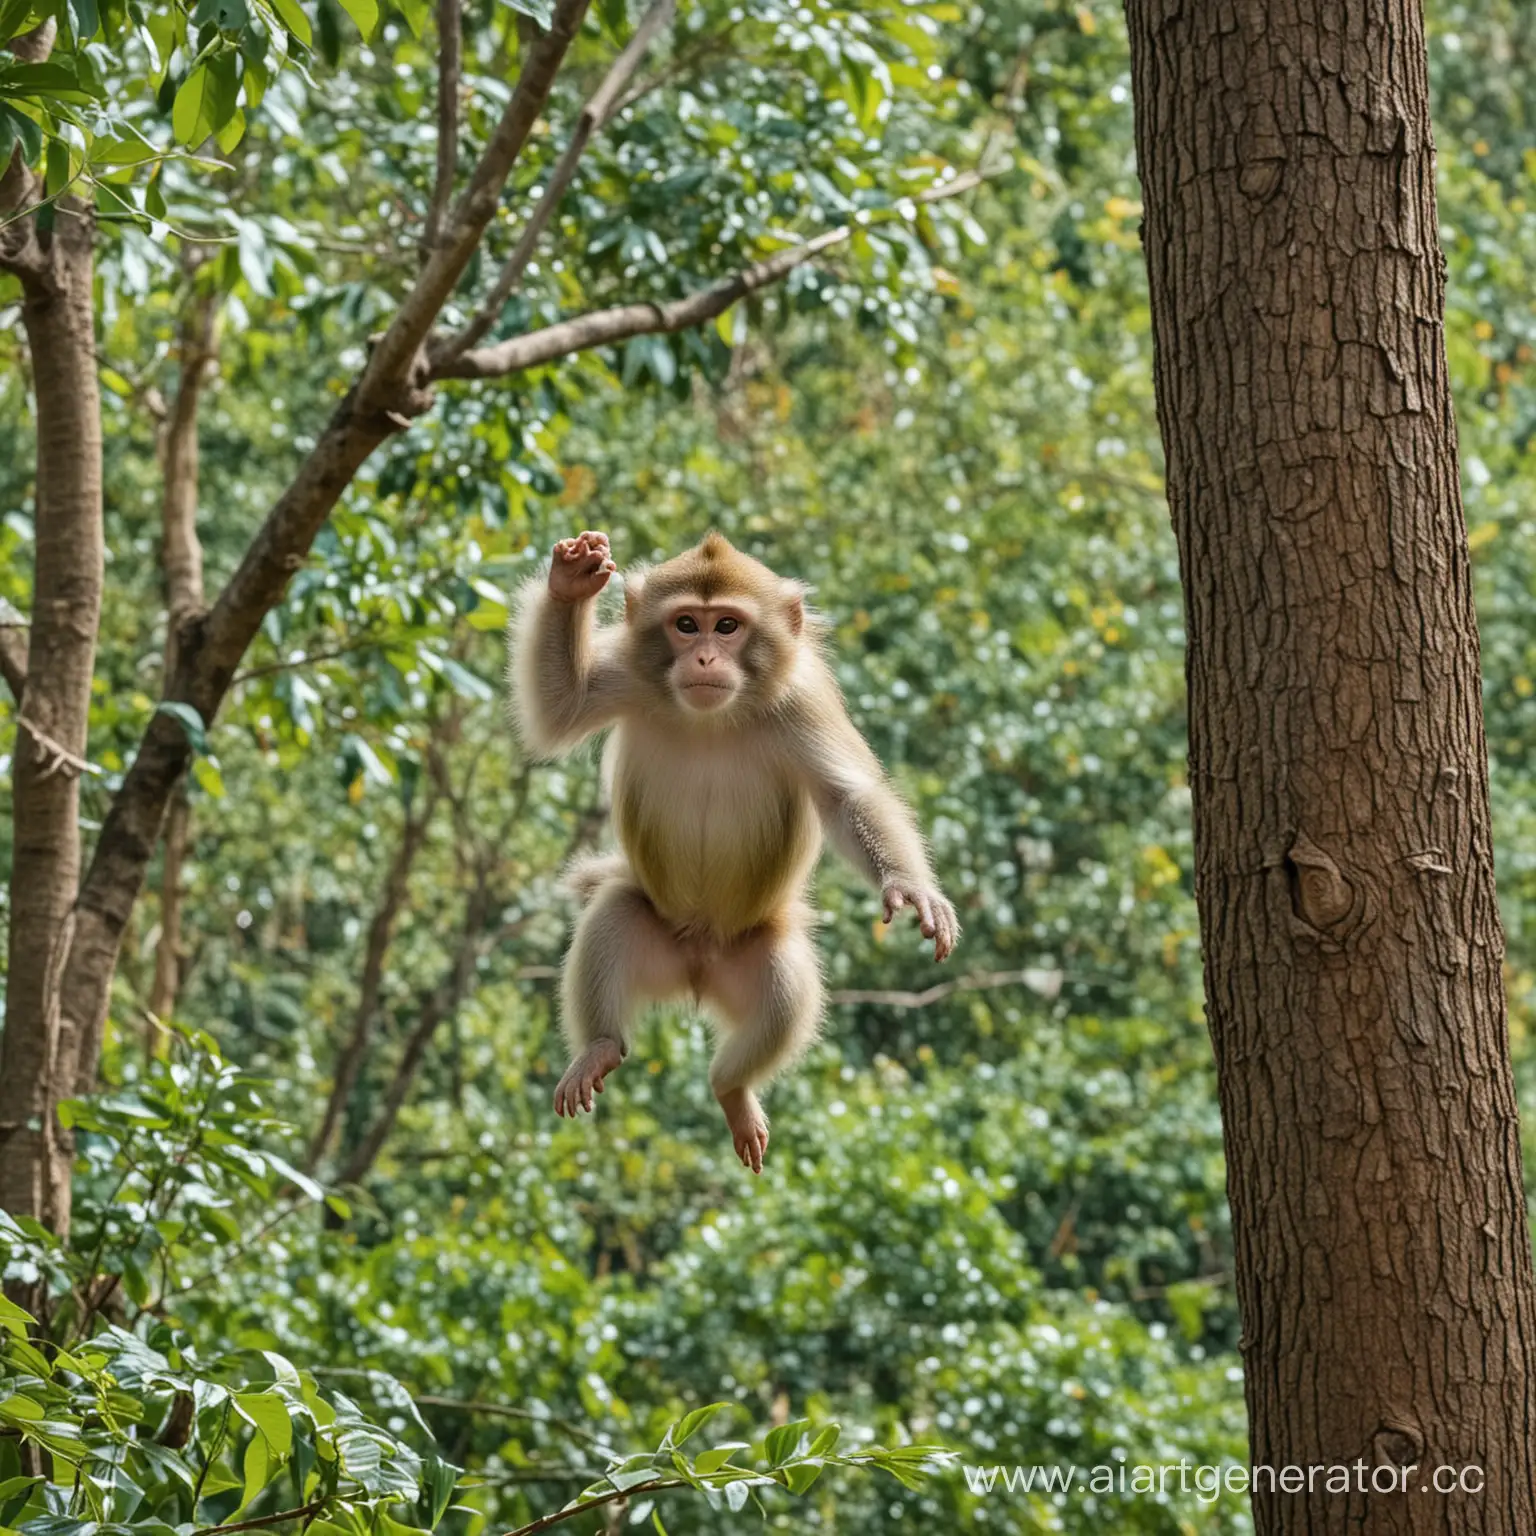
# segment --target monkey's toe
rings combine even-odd
[[[727,1120],[736,1153],[745,1166],[755,1174],[761,1173],[769,1139],[768,1122],[755,1095],[748,1089],[736,1089],[717,1096]]]
[[[557,1116],[574,1118],[582,1110],[590,1112],[594,1106],[594,1094],[604,1092],[604,1079],[623,1061],[623,1053],[616,1041],[598,1040],[590,1046],[569,1066],[557,1085],[554,1094],[554,1108]]]

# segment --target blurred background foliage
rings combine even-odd
[[[500,336],[620,298],[672,296],[817,227],[863,219],[851,247],[694,334],[640,340],[485,386],[456,387],[369,463],[265,630],[193,773],[175,1041],[146,1016],[161,929],[155,892],[141,901],[116,988],[101,1102],[82,1106],[76,1251],[62,1256],[19,1227],[3,1233],[11,1278],[47,1280],[65,1336],[101,1334],[99,1373],[136,1346],[162,1352],[145,1423],[173,1412],[186,1350],[208,1371],[192,1443],[217,1432],[224,1394],[287,1401],[317,1446],[337,1391],[383,1451],[354,1462],[408,1467],[419,1513],[394,1519],[479,1536],[533,1519],[716,1399],[755,1447],[774,1426],[841,1421],[845,1444],[943,1444],[970,1462],[1242,1461],[1245,1446],[1218,1114],[1202,1016],[1184,765],[1181,599],[1161,488],[1122,18],[1109,2],[735,7],[699,0],[580,171],[551,243],[497,323]],[[936,972],[910,926],[880,927],[875,897],[830,863],[818,889],[831,1005],[823,1044],[771,1097],[776,1139],[760,1182],[737,1167],[706,1088],[707,1033],[687,1015],[658,1015],[591,1121],[556,1121],[548,1100],[562,1061],[551,991],[571,913],[558,870],[604,832],[595,759],[530,769],[510,741],[500,696],[507,595],[580,527],[609,530],[620,564],[672,554],[711,527],[814,587],[853,713],[920,812],[967,930],[955,967]],[[165,639],[160,595],[158,421],[175,380],[174,328],[199,293],[219,306],[218,365],[202,409],[201,528],[213,585],[230,570],[403,281],[431,179],[432,26],[415,8],[282,4],[285,65],[242,74],[240,134],[225,126],[217,172],[178,151],[174,98],[193,71],[246,45],[238,0],[145,44],[135,30],[82,41],[117,115],[96,137],[144,139],[99,253],[110,557],[85,814],[94,825],[157,698]],[[1536,315],[1536,19],[1526,5],[1430,5],[1452,364],[1479,594],[1516,1061],[1530,1101],[1536,1000],[1536,515]],[[1243,1531],[1239,1501],[972,1496],[953,1467],[925,1480],[836,1474],[763,1501],[775,1529]],[[31,501],[27,365],[12,327],[0,392],[0,597],[27,608]],[[527,199],[631,12],[599,4],[510,207]],[[477,0],[465,12],[470,131],[502,100],[514,10]],[[154,1500],[52,1510],[18,1483],[0,1515],[39,1536],[82,1536],[81,1521],[143,1525]],[[230,1156],[186,1194],[187,1094],[227,1116]],[[722,1492],[655,1508],[670,1532],[736,1530],[739,1502]],[[987,174],[967,199],[919,209],[902,198],[944,166]],[[468,1469],[452,1508],[434,1503],[438,1464]],[[639,1497],[584,1528],[653,1521]],[[354,1084],[336,1095],[338,1059],[366,1035]],[[174,1526],[247,1507],[226,1503],[154,1516]],[[398,1494],[363,1482],[348,1495],[363,1514]],[[315,1135],[333,1095],[336,1134],[316,1158]]]

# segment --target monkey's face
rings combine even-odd
[[[672,655],[667,677],[674,696],[686,712],[711,714],[727,710],[741,697],[750,680],[746,662],[755,619],[749,605],[732,602],[714,604],[688,603],[669,608],[663,619],[663,629]]]

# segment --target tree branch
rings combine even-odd
[[[557,0],[548,31],[533,41],[512,96],[460,199],[453,207],[441,237],[416,282],[372,354],[356,389],[363,409],[390,410],[402,386],[411,384],[419,352],[443,305],[451,295],[499,204],[501,191],[547,101],[555,77],[583,21],[589,0]]]
[[[309,1518],[324,1508],[326,1500],[319,1499],[303,1506],[236,1522],[200,1528],[193,1536],[227,1536],[232,1533],[264,1528],[275,1525]]]
[[[438,32],[439,42],[436,163],[434,188],[422,237],[422,253],[429,256],[441,239],[443,220],[451,199],[457,163],[459,100],[462,40],[460,0],[438,0]]]
[[[999,989],[1022,985],[1048,999],[1053,999],[1059,994],[1064,977],[1061,971],[1039,968],[974,974],[934,985],[922,991],[867,989],[842,989],[828,992],[828,1002],[835,1005],[873,1005],[907,1009],[922,1009],[958,993]]]
[[[417,1024],[409,1035],[376,1119],[337,1177],[337,1184],[356,1184],[366,1176],[392,1132],[397,1116],[412,1086],[429,1043],[441,1024],[463,1003],[485,944],[485,921],[490,905],[490,887],[482,872],[466,901],[460,941],[443,978],[420,1005]]]
[[[907,1009],[918,1009],[930,1006],[958,993],[993,990],[1023,985],[1049,1001],[1058,996],[1065,978],[1064,973],[1055,969],[1031,968],[1022,970],[976,973],[937,984],[922,991],[874,989],[834,989],[825,994],[829,1005],[871,1005]],[[553,965],[528,965],[518,968],[515,979],[522,981],[542,981],[559,979],[561,968]]]
[[[23,700],[27,674],[28,654],[28,623],[21,613],[5,600],[0,598],[0,673],[19,707]]]
[[[476,345],[490,330],[520,282],[544,232],[574,178],[576,169],[593,135],[607,123],[618,108],[618,96],[636,72],[658,33],[669,24],[675,10],[675,0],[653,0],[636,30],[578,116],[571,138],[550,176],[490,294],[473,320],[444,346],[445,355],[455,356]]]
[[[164,674],[166,685],[176,674],[182,626],[194,621],[204,608],[203,554],[197,527],[200,475],[198,417],[202,389],[217,355],[215,338],[218,307],[216,292],[192,290],[178,323],[179,370],[175,395],[164,416],[159,446],[162,476],[162,568],[167,610]],[[169,1037],[158,1025],[173,1013],[180,985],[182,874],[190,833],[191,812],[183,778],[175,788],[166,822],[159,897],[160,924],[144,1039],[146,1056],[158,1054],[168,1047]],[[204,251],[188,245],[183,252],[183,264],[191,281],[204,258]]]
[[[557,72],[584,19],[588,0],[557,0],[550,30],[531,42],[511,98],[436,246],[351,391],[341,401],[293,479],[271,511],[206,618],[184,635],[176,676],[168,681],[167,697],[194,707],[206,723],[212,721],[263,618],[276,605],[332,509],[372,450],[429,404],[421,346],[496,211],[502,187],[546,103]],[[172,715],[156,712],[108,813],[78,896],[72,943],[62,983],[60,1035],[56,1057],[61,1092],[89,1091],[94,1083],[102,1030],[120,944],[159,836],[164,811],[191,753],[185,730]]]
[[[433,359],[430,376],[434,379],[503,377],[577,352],[647,334],[671,334],[710,321],[746,296],[780,281],[798,267],[851,239],[856,227],[847,225],[826,232],[801,245],[774,253],[766,259],[686,298],[666,302],[630,304],[588,313],[494,345]],[[977,187],[984,178],[979,172],[967,172],[912,197],[914,202],[929,203],[956,196]]]
[[[313,1172],[326,1154],[356,1082],[371,1038],[380,1003],[385,966],[396,922],[407,897],[410,875],[416,858],[425,841],[438,793],[435,785],[425,794],[420,815],[406,817],[399,842],[386,876],[380,900],[370,924],[357,1000],[349,1036],[338,1053],[332,1088],[321,1119],[307,1150],[305,1172]]]

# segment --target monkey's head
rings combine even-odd
[[[690,716],[711,716],[726,720],[772,705],[783,692],[803,639],[806,623],[803,588],[733,548],[723,536],[712,532],[695,549],[650,570],[625,574],[626,620],[634,637],[642,673],[657,685],[658,701],[673,704]]]

